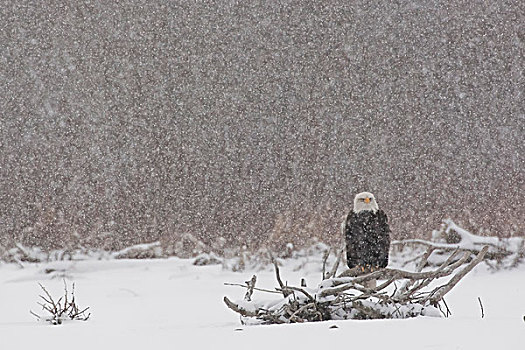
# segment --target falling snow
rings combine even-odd
[[[115,249],[161,239],[172,240],[189,233],[205,241],[219,240],[257,246],[271,239],[299,243],[314,236],[329,241],[338,237],[341,218],[350,209],[354,193],[366,190],[375,194],[381,208],[388,212],[394,238],[428,236],[444,218],[451,218],[474,233],[508,236],[523,234],[525,211],[524,8],[523,1],[340,1],[268,2],[104,1],[39,3],[25,0],[5,2],[0,8],[0,238],[5,246],[18,242],[50,248],[79,245]]]

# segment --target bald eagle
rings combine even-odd
[[[380,210],[373,194],[368,192],[363,192],[356,195],[354,202],[354,208],[348,215],[343,224],[343,230],[346,244],[347,262],[349,268],[359,268],[363,270],[374,270],[388,266],[390,238],[390,230],[387,216],[384,211]]]

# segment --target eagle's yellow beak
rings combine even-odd
[[[367,197],[367,198],[364,199],[365,203],[368,203],[366,204],[370,203],[371,199]]]

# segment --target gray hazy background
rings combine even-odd
[[[0,9],[0,240],[6,246],[18,242],[51,248],[74,244],[115,249],[129,244],[157,240],[175,241],[188,232],[208,243],[219,240],[256,247],[262,244],[305,243],[314,236],[332,243],[337,240],[341,218],[351,207],[355,192],[371,190],[390,217],[394,238],[428,236],[447,216],[474,232],[506,236],[524,234],[525,154],[524,75],[525,1],[226,1],[145,1],[3,1]]]

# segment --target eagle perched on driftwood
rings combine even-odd
[[[390,230],[387,216],[384,211],[380,210],[373,194],[368,192],[363,192],[356,195],[354,202],[354,209],[348,214],[343,226],[343,231],[346,245],[347,261],[349,269],[357,268],[364,272],[386,267],[388,264],[390,240]]]

